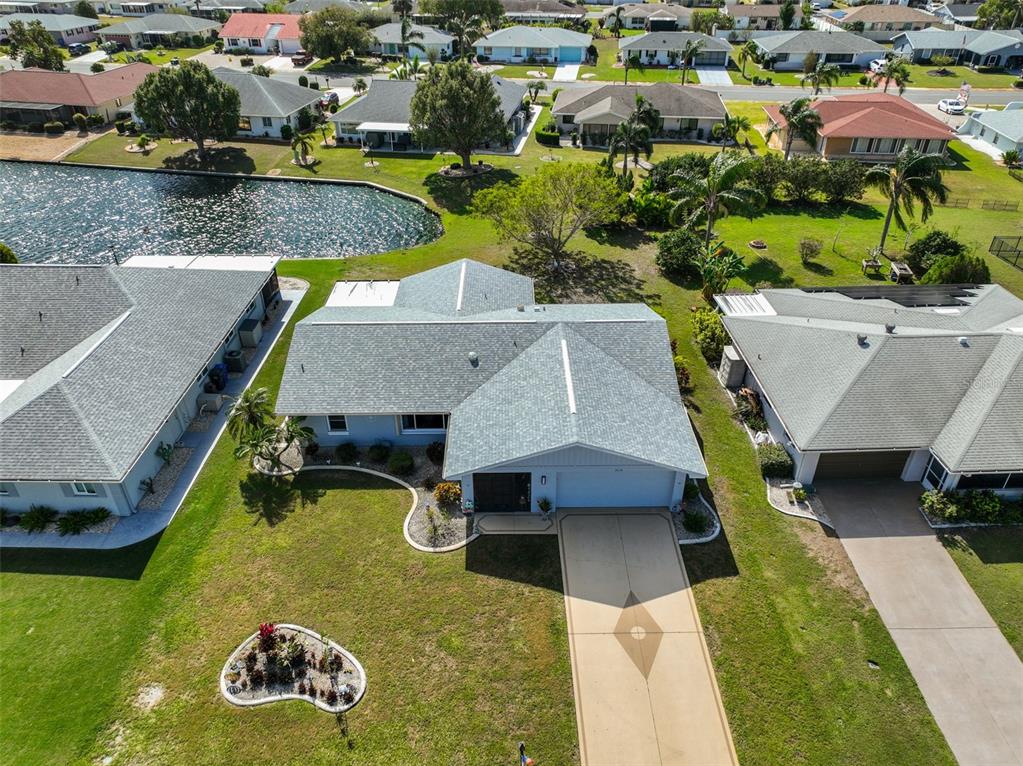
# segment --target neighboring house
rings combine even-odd
[[[954,59],[955,63],[974,67],[981,66],[1019,69],[1023,64],[1023,30],[950,30],[929,29],[920,31],[903,33],[893,38],[893,49],[913,62],[927,62],[935,55],[947,56]]]
[[[765,289],[751,295],[715,297],[737,356],[724,353],[727,376],[759,392],[772,438],[785,447],[795,461],[795,479],[805,484],[824,479],[863,479],[895,477],[936,489],[991,489],[1008,494],[1023,493],[1023,302],[998,285],[868,285],[844,288]]]
[[[410,126],[410,103],[419,83],[412,81],[374,79],[370,81],[369,91],[328,118],[335,123],[335,132],[339,141],[357,142],[368,149],[406,151],[418,149],[432,149],[432,147],[415,147]],[[500,108],[511,134],[517,137],[529,123],[529,114],[522,105],[527,91],[525,86],[493,75],[492,80],[500,102]]]
[[[619,59],[638,55],[644,66],[673,66],[679,64],[679,55],[688,40],[701,40],[704,44],[703,51],[694,58],[693,65],[698,67],[727,66],[731,46],[727,42],[698,32],[651,32],[641,35],[623,37],[619,41]]]
[[[156,452],[161,443],[174,445],[197,414],[207,375],[228,350],[240,348],[239,329],[249,319],[257,325],[266,313],[264,307],[277,293],[277,278],[270,258],[266,268],[256,271],[115,266],[45,265],[0,266],[0,314],[4,327],[0,347],[4,381],[0,382],[0,500],[6,509],[22,512],[39,503],[65,512],[103,506],[120,517],[133,513],[144,495],[140,483],[157,475],[163,462]]]
[[[816,53],[820,59],[847,69],[867,69],[870,61],[884,56],[886,49],[878,43],[845,31],[832,31],[802,30],[779,32],[753,38],[753,42],[759,48],[766,67],[778,71],[802,71],[806,57],[811,52]]]
[[[106,123],[112,121],[116,114],[132,103],[135,91],[149,73],[158,71],[156,67],[141,63],[135,63],[94,74],[84,74],[68,72],[54,72],[38,69],[11,70],[0,72],[0,119],[26,124],[59,121],[70,124],[74,113],[101,115]]]
[[[983,140],[1003,153],[1012,149],[1023,153],[1023,101],[1010,102],[1003,110],[974,111],[968,114],[967,119],[957,132],[962,135],[970,135]]]
[[[546,497],[554,507],[675,507],[680,503],[686,478],[706,477],[706,466],[679,393],[665,321],[642,304],[537,305],[530,278],[465,259],[401,279],[390,305],[327,305],[296,324],[276,406],[277,414],[306,417],[321,447],[351,442],[364,447],[381,441],[400,447],[445,442],[443,479],[461,482],[463,506],[479,512],[538,511],[538,501]]]
[[[736,4],[726,6],[723,10],[724,14],[734,19],[734,26],[735,30],[769,31],[782,30],[783,28],[780,18],[781,5],[775,4],[761,4],[755,5]],[[791,25],[792,29],[798,29],[802,19],[802,13],[800,8],[797,4]]]
[[[512,63],[582,63],[587,60],[592,39],[590,35],[556,27],[537,27],[518,25],[496,30],[473,43],[479,61],[492,61]]]
[[[358,13],[369,13],[379,9],[358,0],[294,0],[284,6],[284,12],[291,14],[300,14],[314,12],[330,7],[340,7]]]
[[[713,91],[677,84],[658,83],[647,86],[605,84],[561,90],[551,111],[561,131],[570,132],[577,131],[592,138],[605,139],[635,112],[637,93],[660,112],[661,126],[655,137],[690,138],[702,139],[710,136],[714,126],[723,120],[727,112],[719,94]]]
[[[850,10],[836,10],[818,17],[830,27],[850,30],[865,38],[879,42],[889,42],[900,33],[920,30],[941,24],[941,19],[925,11],[901,5],[862,5]]]
[[[263,13],[264,5],[258,0],[196,0],[184,6],[192,16],[220,21],[235,13]]]
[[[823,125],[819,131],[817,144],[812,148],[797,138],[792,147],[794,153],[816,154],[826,159],[850,158],[872,163],[893,161],[902,148],[910,146],[924,153],[945,154],[948,142],[955,137],[949,126],[908,101],[892,94],[870,93],[818,99],[809,104],[820,115]],[[769,125],[781,127],[781,132],[776,139],[782,147],[787,140],[787,124],[777,104],[763,106],[768,118]]]
[[[39,22],[51,36],[58,45],[65,46],[75,43],[87,43],[96,39],[96,32],[102,23],[98,20],[75,15],[40,13],[14,13],[0,17],[0,40],[9,37],[12,22],[20,22],[26,26],[33,22]]]
[[[0,3],[0,15],[15,13],[38,14],[73,14],[76,5],[79,0],[6,0]]]
[[[624,28],[632,30],[661,31],[681,31],[690,29],[693,9],[685,6],[665,3],[627,3],[621,7],[621,17]],[[605,29],[609,29],[611,17],[618,13],[618,8],[608,9],[603,14]]]
[[[182,14],[170,13],[168,14],[156,14],[132,19],[105,27],[98,31],[97,35],[104,43],[111,42],[118,43],[129,49],[141,48],[147,46],[186,47],[191,45],[197,36],[205,44],[215,39],[222,25],[218,22]]]
[[[430,26],[412,25],[411,30],[422,35],[421,38],[410,41],[405,56],[410,59],[417,57],[425,59],[428,51],[435,51],[439,58],[443,60],[452,56],[455,38],[447,33]],[[377,42],[370,48],[371,52],[385,56],[400,56],[402,24],[398,22],[393,22],[377,27],[372,30]]]
[[[983,3],[968,3],[964,4],[954,4],[940,5],[934,8],[933,13],[945,24],[955,24],[969,27],[973,27],[978,20],[978,11]]]
[[[183,7],[182,3],[177,0],[89,0],[98,13],[116,16],[135,17],[141,17],[153,14],[169,13],[173,9]]]
[[[299,16],[292,14],[238,13],[232,15],[224,25],[220,33],[226,49],[242,48],[249,49],[256,54],[267,55],[291,55],[301,49],[300,39]]]
[[[517,24],[569,23],[574,24],[584,24],[586,17],[586,7],[565,0],[500,0],[505,14],[505,19],[509,22]]]
[[[240,115],[238,135],[280,138],[283,125],[298,128],[297,114],[304,108],[312,110],[323,95],[318,91],[281,80],[264,77],[225,67],[218,67],[212,71],[216,78],[238,90],[240,98]]]

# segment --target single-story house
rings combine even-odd
[[[933,13],[945,24],[956,24],[969,27],[973,27],[978,20],[978,13],[979,9],[983,3],[952,3],[948,4],[941,4],[934,8]]]
[[[704,44],[703,50],[694,58],[693,65],[698,67],[727,66],[731,47],[727,41],[696,32],[650,32],[642,35],[622,37],[619,41],[619,59],[638,55],[644,66],[666,66],[678,64],[680,54],[688,40],[701,40]]]
[[[870,163],[891,162],[904,147],[910,146],[922,152],[944,155],[948,142],[955,137],[950,127],[910,102],[894,94],[870,93],[817,99],[809,105],[820,115],[823,125],[819,131],[817,144],[812,148],[797,138],[791,147],[795,154],[816,154],[825,159],[851,158]],[[782,130],[776,140],[782,145],[787,141],[787,124],[777,104],[763,106],[771,126],[778,125]]]
[[[291,55],[301,49],[301,31],[299,27],[299,16],[293,14],[237,13],[232,15],[224,25],[220,34],[226,49],[242,48],[251,50],[254,54]]]
[[[301,14],[315,12],[328,7],[339,7],[359,13],[365,13],[376,9],[358,0],[294,0],[284,6],[284,12],[291,14]]]
[[[112,121],[117,113],[132,103],[135,91],[149,73],[158,71],[156,67],[142,63],[135,63],[94,74],[85,74],[69,72],[55,72],[39,69],[6,70],[0,73],[0,119],[27,124],[39,122],[59,121],[70,124],[74,113],[101,115],[106,123]]]
[[[367,93],[341,109],[329,118],[335,125],[335,133],[339,141],[352,141],[374,150],[412,151],[418,148],[429,150],[433,147],[416,147],[413,142],[410,121],[410,104],[418,85],[416,81],[373,79]],[[529,114],[522,105],[527,92],[526,87],[494,75],[492,81],[500,102],[500,108],[510,132],[517,137],[529,124]]]
[[[685,138],[700,138],[709,137],[714,126],[723,120],[727,112],[719,94],[699,87],[668,83],[657,83],[650,85],[619,85],[613,84],[595,85],[561,90],[551,111],[560,130],[569,132],[578,131],[591,137],[606,138],[635,112],[637,95],[642,97],[660,112],[661,126],[657,135]]]
[[[141,48],[147,45],[152,46],[185,47],[191,45],[193,38],[198,36],[206,43],[216,38],[221,26],[219,22],[177,13],[157,13],[125,21],[102,28],[97,34],[104,43],[111,42],[118,43],[129,49]]]
[[[734,29],[739,30],[768,31],[783,30],[780,18],[781,4],[759,4],[755,5],[735,4],[726,6],[722,12],[734,20]],[[797,4],[792,23],[792,29],[798,29],[802,18],[801,8]]]
[[[174,0],[89,0],[98,13],[116,16],[141,17],[153,14],[171,13],[173,9],[183,7],[181,3]]]
[[[517,24],[563,23],[580,24],[584,23],[586,16],[586,8],[567,0],[500,0],[504,11],[505,20]]]
[[[218,21],[223,18],[225,13],[229,16],[236,13],[262,13],[265,5],[257,0],[196,0],[187,6],[189,13],[194,16]]]
[[[715,296],[732,343],[723,356],[724,376],[758,391],[772,438],[785,447],[795,461],[795,480],[807,484],[821,479],[897,477],[933,489],[991,489],[1008,494],[1023,493],[1023,302],[999,285],[872,285],[843,288],[764,289],[752,295]]]
[[[1001,152],[1013,150],[1023,153],[1023,100],[1008,103],[1003,110],[971,111],[957,132],[962,135],[970,135],[983,140]]]
[[[409,42],[405,56],[410,59],[417,57],[425,59],[428,51],[435,51],[442,61],[453,55],[454,37],[432,26],[412,25],[411,31],[422,35],[422,37]],[[377,40],[369,50],[374,53],[385,56],[400,56],[402,24],[397,21],[376,27],[371,31]]]
[[[100,28],[101,22],[95,19],[75,15],[40,13],[15,13],[0,16],[0,40],[9,37],[12,22],[19,22],[27,26],[33,22],[39,22],[59,46],[66,46],[76,43],[88,43],[96,39],[95,31]]]
[[[835,10],[818,17],[829,26],[839,29],[855,30],[855,33],[865,38],[879,42],[889,42],[899,33],[925,29],[939,24],[943,21],[932,14],[922,10],[901,5],[862,5],[850,10]]]
[[[592,39],[590,35],[556,27],[538,27],[518,25],[496,30],[473,43],[478,60],[514,63],[584,63],[587,59]]]
[[[0,4],[0,15],[16,13],[39,14],[73,14],[76,5],[78,0],[3,0]]]
[[[0,265],[0,312],[5,330],[0,339],[0,357],[5,378],[0,384],[0,499],[5,508],[21,512],[38,503],[64,512],[105,506],[114,515],[131,515],[146,492],[140,483],[157,475],[163,461],[156,453],[161,444],[175,444],[197,414],[209,372],[229,350],[241,348],[240,331],[247,322],[258,325],[278,289],[273,259],[265,258],[267,268],[243,270],[81,265]]]
[[[319,91],[281,80],[257,75],[225,67],[218,67],[212,71],[216,78],[238,90],[240,98],[240,108],[239,135],[279,138],[284,124],[296,129],[298,124],[297,115],[304,107],[312,111],[322,95]]]
[[[693,9],[682,5],[663,3],[639,3],[631,2],[617,8],[609,9],[603,13],[605,28],[610,29],[610,18],[618,13],[618,8],[621,8],[621,17],[624,28],[632,30],[661,31],[682,31],[690,29]]]
[[[939,55],[953,58],[955,63],[969,66],[1001,67],[1018,70],[1023,64],[1023,30],[942,30],[932,29],[903,33],[893,38],[893,49],[914,63],[930,61],[933,56]]]
[[[679,394],[665,321],[644,304],[537,305],[531,278],[465,259],[401,279],[390,305],[327,305],[296,324],[276,405],[277,414],[305,417],[322,448],[350,441],[361,447],[383,442],[399,447],[445,442],[443,478],[461,483],[463,506],[479,512],[538,511],[538,500],[548,499],[553,507],[676,507],[681,501],[686,478],[706,477],[706,465]]]
[[[884,56],[886,49],[878,43],[848,32],[838,30],[829,32],[814,30],[801,30],[778,32],[753,38],[753,42],[759,48],[766,67],[778,71],[802,71],[806,56],[813,51],[820,59],[847,69],[867,69],[870,61]]]

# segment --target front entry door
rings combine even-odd
[[[531,508],[531,474],[527,473],[481,473],[473,474],[473,482],[475,510],[479,513],[492,512],[529,512]]]

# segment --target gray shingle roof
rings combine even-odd
[[[616,114],[624,112],[626,117],[634,111],[637,93],[652,104],[660,113],[662,117],[710,118],[723,119],[726,110],[718,93],[693,86],[688,87],[667,83],[658,83],[648,86],[626,85],[598,85],[561,90],[551,114],[571,114],[578,115],[609,99],[612,103],[607,104]]]
[[[704,51],[730,51],[731,47],[727,42],[701,33],[681,31],[672,32],[668,31],[657,31],[646,33],[641,35],[622,37],[619,42],[619,50],[682,50],[689,40],[701,40],[704,44]]]
[[[0,477],[10,479],[120,481],[172,412],[176,404],[266,280],[266,272],[35,265],[31,266],[0,266],[0,318],[5,328],[0,344],[4,377],[25,375],[25,382],[0,404]],[[23,362],[20,347],[27,349]]]
[[[471,261],[460,261],[402,280],[394,307],[332,308],[316,311],[296,326],[277,403],[278,413],[301,415],[340,413],[354,414],[451,413],[445,475],[455,475],[531,455],[545,449],[583,445],[699,475],[707,473],[678,392],[664,320],[643,305],[533,305],[531,280]],[[561,342],[568,348],[577,412],[570,413]],[[463,313],[453,311],[460,290],[463,297]]]
[[[883,45],[846,31],[834,31],[802,30],[773,33],[754,38],[754,42],[761,48],[771,54],[785,53],[792,54],[803,54],[813,51],[819,53],[837,53],[858,54],[884,50]]]
[[[11,22],[17,21],[27,25],[32,22],[40,22],[46,31],[55,32],[62,32],[79,28],[96,28],[102,23],[95,19],[68,14],[32,13],[14,13],[0,16],[0,28],[9,29]]]
[[[423,37],[414,41],[426,45],[446,45],[454,41],[455,37],[433,27],[413,24],[411,28],[413,32],[420,32]],[[378,42],[384,44],[401,44],[401,23],[388,23],[371,29]]]
[[[157,13],[137,18],[129,19],[123,22],[105,27],[98,31],[99,36],[127,35],[152,32],[196,34],[220,29],[222,25],[218,22],[182,14]]]
[[[892,41],[908,42],[911,47],[919,49],[942,49],[955,50],[962,49],[979,54],[986,54],[1017,46],[1023,41],[1023,30],[944,30],[932,27],[924,30],[905,32],[894,37]]]
[[[375,10],[375,8],[357,0],[294,0],[284,5],[284,12],[291,14],[302,14],[308,12],[315,12],[328,7],[341,7],[359,13],[367,13]]]
[[[212,71],[216,78],[238,90],[241,104],[239,114],[251,117],[285,117],[294,113],[319,101],[322,93],[299,85],[223,67],[218,67]]]
[[[984,286],[959,308],[904,307],[885,299],[854,300],[837,293],[808,293],[795,289],[760,291],[777,315],[726,315],[725,325],[798,449],[822,451],[939,448],[950,470],[1006,470],[1023,467],[1023,440],[1007,440],[1004,436],[1023,433],[1023,397],[1018,396],[1023,374],[1019,369],[1023,350],[1023,302],[999,286]],[[895,325],[893,334],[884,325]]]
[[[574,47],[588,48],[592,41],[591,35],[557,27],[544,27],[521,25],[517,25],[493,31],[472,43],[473,47],[485,46],[502,47],[549,47],[553,48]]]
[[[979,112],[970,112],[969,120],[979,123],[1004,136],[1011,141],[1016,142],[1023,141],[1023,102],[1017,102],[1017,107],[1007,108],[1003,110],[991,110]],[[960,133],[967,132],[961,128]]]

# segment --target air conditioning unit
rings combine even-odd
[[[243,347],[251,348],[258,346],[262,336],[262,326],[258,319],[246,319],[239,327],[239,338]]]
[[[724,348],[718,371],[719,382],[727,388],[737,388],[741,386],[745,378],[747,368],[746,363],[734,346],[726,345]]]

